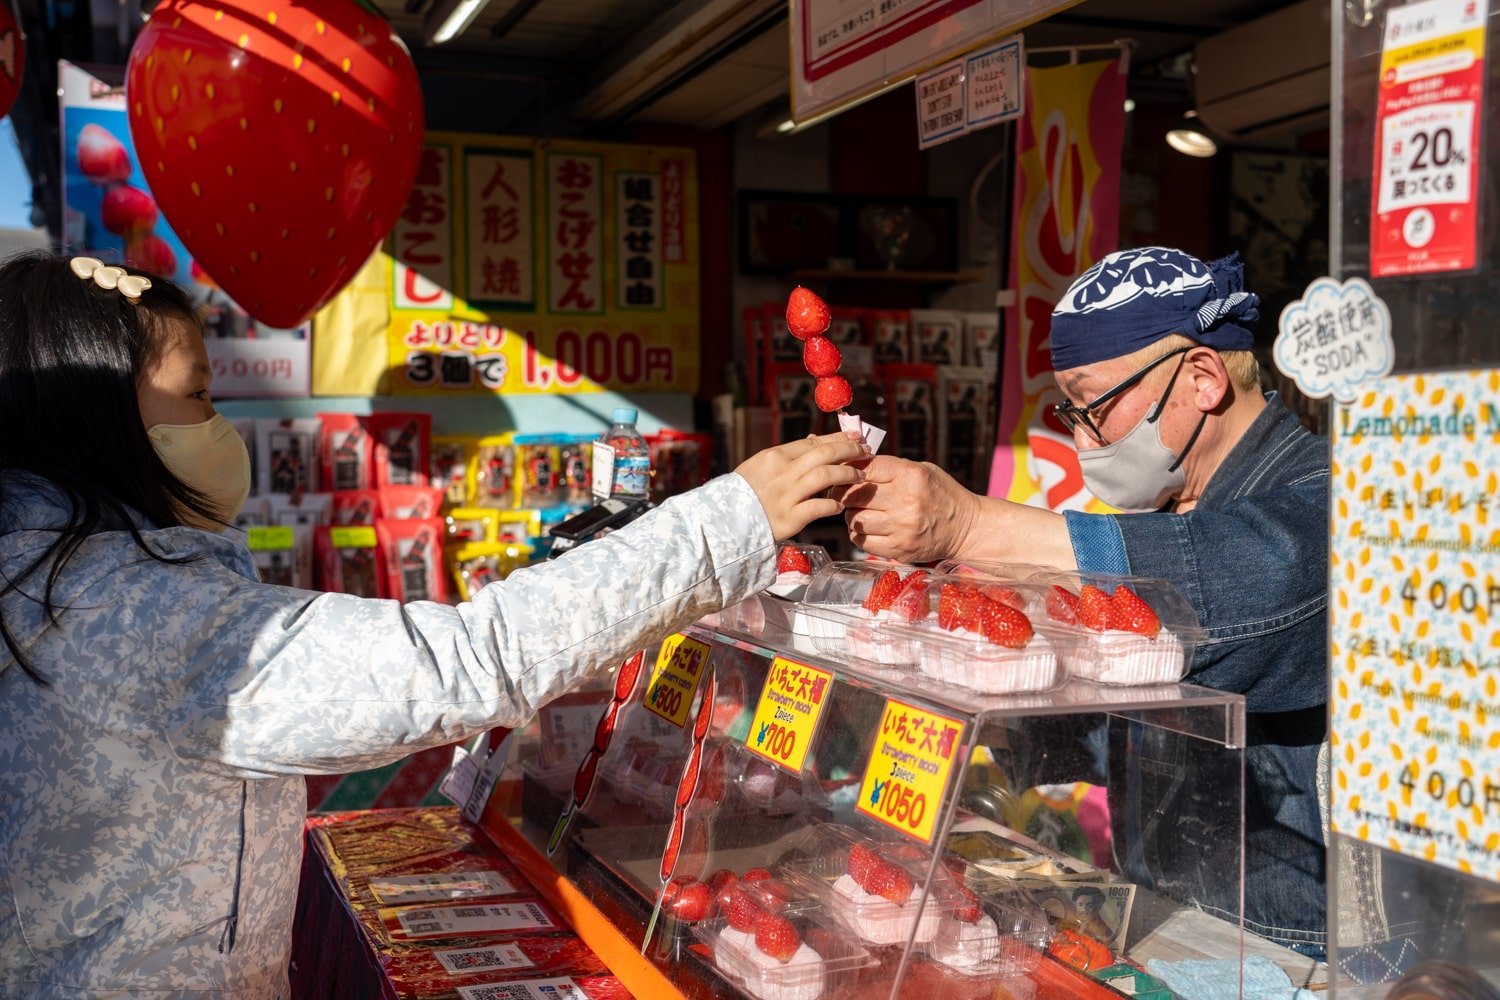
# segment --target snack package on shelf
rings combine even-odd
[[[852,347],[868,344],[864,318],[865,310],[858,308],[830,305],[830,324],[824,335],[842,350]]]
[[[373,525],[334,526],[316,527],[315,555],[317,562],[317,589],[365,597],[387,597],[383,552],[379,547],[377,532]]]
[[[340,491],[333,493],[333,516],[332,523],[339,526],[360,525],[372,526],[379,517],[383,516],[380,493],[372,488],[367,490]]]
[[[255,422],[256,430],[257,485],[262,493],[296,493],[317,492],[320,487],[319,451],[322,434],[321,420],[314,418],[280,419],[257,418]]]
[[[475,491],[476,460],[478,451],[478,439],[470,436],[441,435],[433,437],[431,445],[431,464],[429,476],[431,484],[443,491],[445,503],[451,507],[462,507],[469,503]]]
[[[992,456],[993,421],[989,419],[992,379],[982,368],[945,366],[938,368],[937,448],[938,464],[967,488],[983,494],[987,486]]]
[[[764,325],[764,338],[763,370],[769,373],[771,366],[799,362],[802,355],[802,344],[791,332],[786,320],[784,304],[777,302],[765,302],[762,307],[762,321]]]
[[[449,510],[445,516],[447,531],[447,544],[458,545],[482,542],[495,542],[498,537],[498,512],[492,508],[474,508],[456,507]]]
[[[1001,344],[1001,326],[998,312],[976,312],[963,313],[967,354],[964,364],[981,368],[992,378],[998,367]]]
[[[1128,576],[1097,575],[1074,573],[1039,574],[1031,579],[1047,587],[1044,609],[1048,622],[1078,638],[1064,654],[1064,665],[1070,675],[1106,684],[1141,685],[1174,683],[1186,676],[1195,647],[1206,637],[1188,600],[1168,581]]]
[[[322,489],[330,491],[367,489],[374,485],[373,460],[374,444],[367,417],[346,413],[327,413],[318,415],[322,425]]]
[[[475,463],[475,489],[473,501],[475,505],[506,509],[516,507],[516,474],[513,444],[514,433],[482,437],[478,442]]]
[[[585,434],[564,435],[559,442],[558,490],[564,503],[587,506],[593,504],[592,487],[593,453],[594,436]]]
[[[649,495],[655,504],[708,482],[712,460],[713,442],[711,435],[664,429],[659,434],[647,436],[653,471]]]
[[[907,364],[903,365],[887,365],[883,368],[889,412],[886,418],[889,437],[884,449],[886,453],[918,462],[928,461],[937,454],[938,407],[937,388],[937,368],[930,365]]]
[[[911,361],[914,356],[911,347],[911,315],[905,310],[873,310],[865,310],[864,319],[867,328],[866,339],[872,348],[873,357],[875,364],[901,364]]]
[[[446,601],[447,595],[441,545],[446,533],[446,525],[437,516],[423,519],[378,519],[375,526],[387,573],[386,595],[400,601]]]
[[[272,526],[254,526],[247,530],[247,543],[259,578],[263,583],[287,587],[307,587],[298,580],[298,569],[296,529],[292,526],[276,525]],[[304,532],[310,532],[311,528],[303,527]]]
[[[250,495],[235,518],[234,527],[243,530],[253,527],[270,525],[271,521],[271,509],[269,500],[265,496]]]
[[[266,498],[271,510],[271,523],[285,525],[300,525],[315,526],[333,523],[333,495],[329,493],[309,493],[300,495],[273,494]]]
[[[960,365],[964,363],[964,326],[962,313],[946,310],[913,309],[910,314],[914,348],[913,359],[919,363],[941,365]]]
[[[809,376],[801,363],[775,365],[768,370],[768,384],[773,411],[773,443],[783,443],[806,437],[811,434],[820,433],[825,423],[825,418],[815,402],[815,380]]]
[[[510,572],[529,563],[534,549],[528,544],[509,542],[472,542],[457,546],[452,553],[452,573],[457,594],[461,601],[468,601],[484,586],[505,578]]]
[[[542,534],[542,521],[541,512],[534,508],[503,510],[496,513],[496,532],[493,540],[509,544],[528,545]]]
[[[1069,633],[1038,622],[1024,610],[1031,604],[1024,590],[1041,591],[1038,585],[1004,586],[970,578],[941,575],[895,564],[870,561],[833,563],[815,575],[797,609],[796,631],[811,635],[815,646],[827,656],[922,674],[930,679],[987,695],[1048,690],[1062,680],[1060,657],[1064,648],[1080,641]]]
[[[513,439],[517,485],[515,499],[510,506],[521,507],[547,507],[560,502],[562,492],[559,488],[559,451],[557,439],[550,435],[516,435]]]
[[[418,519],[439,517],[443,500],[442,490],[434,487],[420,486],[386,486],[379,489],[381,517],[391,519]]]
[[[374,441],[373,458],[374,486],[425,486],[429,484],[431,417],[424,413],[383,412],[371,415],[368,419]]]
[[[742,326],[746,341],[746,379],[747,401],[752,406],[764,401],[764,387],[762,379],[762,369],[766,362],[767,340],[769,336],[769,320],[763,308],[758,306],[746,306],[742,311]]]

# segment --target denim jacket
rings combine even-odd
[[[1315,780],[1318,749],[1326,730],[1326,627],[1329,461],[1327,442],[1311,435],[1271,392],[1268,403],[1215,473],[1192,511],[1114,515],[1066,514],[1071,541],[1080,570],[1131,574],[1171,581],[1192,604],[1207,635],[1194,654],[1187,682],[1245,695],[1247,699],[1245,913],[1247,929],[1282,943],[1317,947],[1325,940],[1325,857]],[[1194,749],[1181,737],[1148,738],[1136,732],[1130,753],[1147,755],[1163,783],[1154,793],[1177,798],[1177,807],[1191,812],[1193,793],[1182,777]],[[1174,845],[1192,823],[1162,823],[1157,831],[1133,831],[1158,841],[1144,845],[1146,877],[1170,891]],[[1232,885],[1219,902],[1194,893],[1206,908],[1233,911]]]

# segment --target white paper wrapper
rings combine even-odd
[[[858,416],[840,413],[838,419],[841,430],[860,434],[862,441],[870,447],[872,454],[877,454],[886,435],[886,431],[873,425],[866,423]]]

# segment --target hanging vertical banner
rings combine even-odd
[[[1000,415],[988,493],[1056,510],[1109,510],[1086,492],[1071,435],[1050,416],[1050,406],[1063,398],[1053,379],[1050,356],[1051,311],[1067,287],[1089,267],[1117,247],[1126,73],[1121,59],[1041,69],[1027,67],[1024,98],[1028,109],[1018,125],[1011,286],[1016,292],[1015,304],[1006,310]]]
[[[1376,277],[1467,270],[1476,268],[1479,182],[1485,75],[1486,0],[1424,0],[1389,10],[1383,35],[1372,192],[1371,274]]]
[[[691,150],[612,144],[429,133],[416,183],[386,246],[316,320],[314,395],[370,396],[595,392],[693,392],[699,370],[699,282],[696,159]]]
[[[1393,376],[1367,383],[1353,403],[1333,410],[1329,626],[1332,787],[1331,829],[1379,846],[1494,881],[1500,879],[1500,668],[1500,532],[1490,514],[1500,487],[1500,373],[1494,370]]]

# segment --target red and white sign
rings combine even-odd
[[[527,153],[506,154],[487,151],[465,151],[464,166],[468,214],[466,241],[467,284],[466,301],[475,306],[530,307],[534,302],[535,277],[533,228],[532,157]]]
[[[547,155],[548,250],[549,254],[549,308],[554,313],[600,313],[604,311],[603,292],[604,259],[602,231],[602,160],[599,156],[570,153],[556,153]]]
[[[792,27],[792,103],[794,120],[800,123],[849,107],[914,78],[917,74],[940,65],[1073,4],[1077,0],[790,0],[790,20]]]
[[[305,334],[300,337],[273,337],[258,339],[239,337],[208,337],[204,340],[212,373],[213,397],[218,398],[299,398],[309,396],[311,384],[310,340]]]
[[[1480,157],[1479,129],[1483,116],[1485,31],[1487,0],[1424,0],[1389,10],[1383,37],[1372,197],[1370,274],[1375,277],[1468,270],[1477,266],[1477,234]]]
[[[454,268],[450,152],[446,146],[430,145],[424,147],[417,175],[406,203],[392,230],[395,271],[394,306],[401,309],[449,310],[453,306]]]

